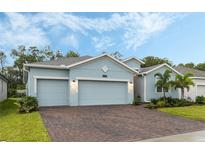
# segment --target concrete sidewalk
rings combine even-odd
[[[205,130],[201,131],[199,131],[188,133],[176,135],[168,136],[164,137],[149,139],[140,141],[143,142],[205,142]]]

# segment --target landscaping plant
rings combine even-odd
[[[188,92],[190,88],[190,86],[194,86],[194,82],[193,81],[190,77],[194,75],[193,74],[188,72],[186,73],[182,76],[182,75],[177,74],[176,77],[175,81],[172,82],[172,86],[176,88],[174,89],[179,89],[177,88],[181,89],[181,99],[185,99],[184,98],[185,89],[187,89]]]
[[[24,97],[17,102],[17,104],[19,107],[19,112],[22,113],[27,113],[35,111],[39,110],[38,109],[38,103],[36,97],[27,96],[25,97]]]
[[[141,97],[140,96],[136,96],[138,97],[133,100],[133,105],[140,105],[141,103]]]
[[[170,79],[172,71],[171,71],[167,69],[163,74],[159,73],[155,73],[157,74],[153,75],[159,79],[157,81],[155,85],[157,87],[163,88],[162,89],[163,94],[164,102],[166,102],[166,93],[165,91],[169,89],[171,87],[171,83]]]
[[[196,103],[199,104],[205,104],[205,97],[203,96],[197,96],[196,99]]]

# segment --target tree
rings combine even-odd
[[[7,58],[4,52],[2,51],[0,51],[0,69],[2,74],[4,74],[4,69],[6,62],[6,58]]]
[[[195,68],[195,64],[191,62],[189,63],[187,63],[183,66],[190,68]]]
[[[162,58],[164,59],[157,57],[152,56],[148,56],[144,58],[143,59],[143,60],[145,64],[142,65],[142,67],[146,67],[153,66],[159,64],[167,63],[168,65],[172,66],[172,62],[167,59],[168,58]]]
[[[190,77],[194,75],[193,74],[189,72],[185,73],[183,76],[178,74],[177,73],[175,81],[172,82],[172,86],[175,87],[176,90],[177,88],[181,89],[181,99],[185,99],[184,98],[185,89],[187,89],[189,92],[190,86],[194,86],[194,82],[193,81]]]
[[[63,55],[61,51],[59,50],[57,50],[55,54],[55,59],[58,59],[63,57]]]
[[[111,55],[111,56],[119,60],[121,60],[123,56],[120,52],[116,51],[109,54]],[[103,50],[102,54],[108,54],[108,52],[104,51]]]
[[[20,75],[20,79],[23,83],[23,64],[36,62],[43,61],[44,61],[44,60],[46,56],[43,51],[40,51],[37,47],[33,46],[32,46],[28,48],[27,48],[23,45],[21,45],[16,48],[18,49],[12,49],[11,51],[11,55],[14,59],[14,68],[18,69]]]
[[[71,51],[67,52],[66,57],[79,57],[80,55],[78,52],[70,50]]]
[[[172,71],[171,71],[167,69],[163,74],[159,73],[157,73],[153,76],[157,77],[157,82],[155,84],[156,87],[162,88],[163,96],[165,102],[166,100],[166,91],[171,87],[171,83],[170,79]]]
[[[202,71],[205,71],[205,63],[201,63],[197,64],[195,68]]]
[[[123,56],[120,52],[116,51],[112,53],[111,52],[111,56],[113,56],[115,58],[120,60]]]

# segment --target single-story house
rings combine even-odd
[[[0,74],[0,101],[2,101],[6,99],[7,99],[7,85],[8,81],[4,76]]]
[[[162,73],[167,69],[172,70],[171,79],[174,80],[177,73],[178,74],[183,75],[183,71],[177,68],[174,68],[166,64],[162,64],[143,68],[141,66],[144,62],[135,57],[130,57],[124,60],[119,60],[107,54],[103,54],[96,57],[92,57],[88,56],[64,58],[45,62],[38,62],[24,65],[24,80],[27,86],[27,95],[37,97],[40,106],[75,106],[98,105],[128,104],[131,104],[136,97],[140,96],[142,102],[148,102],[152,99],[163,97],[162,89],[154,87],[157,79],[153,76],[158,72]],[[178,98],[180,97],[180,90],[172,88],[165,92],[167,96]],[[201,92],[201,84],[194,88]],[[200,80],[205,83],[205,79],[200,74]],[[198,78],[193,82],[198,82]],[[197,96],[194,94],[193,99]],[[192,96],[188,93],[186,94],[191,96]]]
[[[27,84],[27,94],[30,96],[36,96],[38,100],[40,106],[62,106],[66,105],[71,106],[97,105],[124,104],[131,104],[134,98],[134,84],[133,77],[139,73],[135,70],[124,63],[118,60],[107,54],[103,54],[96,57],[85,56],[81,57],[73,57],[56,60],[45,62],[40,62],[29,64],[24,64],[24,79]]]

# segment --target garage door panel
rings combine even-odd
[[[127,94],[128,92],[127,87],[127,83],[125,82],[110,82],[92,81],[79,81],[79,101],[80,105],[99,105],[118,104],[127,104]]]
[[[205,96],[205,85],[198,85],[197,88],[197,95],[200,96]]]
[[[69,97],[68,88],[68,81],[66,80],[37,80],[37,91],[38,101],[40,106],[57,106],[68,105],[68,95]]]

